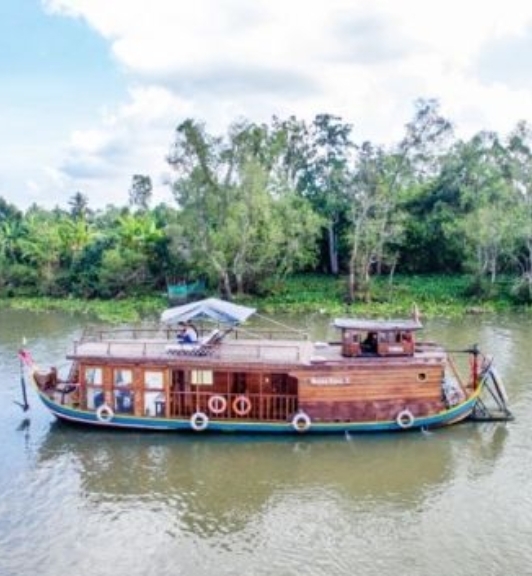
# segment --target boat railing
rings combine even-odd
[[[176,333],[175,329],[161,327],[157,328],[118,328],[107,330],[98,330],[85,332],[80,340],[81,342],[94,341],[100,341],[98,342],[117,340],[164,340],[166,341],[175,339]]]
[[[261,339],[274,340],[278,339],[289,340],[308,340],[309,336],[307,332],[300,330],[281,328],[280,327],[268,328],[263,327],[247,329],[235,327],[231,333],[231,337],[236,340],[241,339]]]
[[[280,341],[259,340],[255,341],[241,341],[233,340],[209,346],[197,345],[176,346],[170,345],[166,339],[154,340],[117,339],[111,340],[84,342],[74,342],[73,352],[75,356],[82,355],[87,358],[92,356],[97,357],[105,356],[111,358],[154,358],[160,360],[165,358],[169,360],[176,358],[183,360],[206,360],[210,358],[230,361],[255,362],[260,361],[276,363],[289,362],[309,362],[312,354],[312,346],[310,342]]]
[[[212,392],[185,392],[177,391],[170,394],[169,399],[169,406],[161,406],[160,412],[167,417],[189,417],[198,412],[206,414],[209,418],[226,420],[230,419],[247,420],[285,421],[289,419],[297,412],[298,402],[297,395],[293,394],[235,393],[228,393],[216,395],[218,402],[214,406],[212,400],[213,396]],[[213,406],[217,412],[212,411]]]
[[[175,340],[178,330],[174,327],[161,326],[157,327],[114,328],[107,330],[94,330],[86,331],[79,340],[83,342],[90,341],[123,340],[127,339],[136,340],[162,339],[170,341]],[[253,339],[274,340],[278,339],[289,340],[307,340],[309,335],[305,332],[278,328],[271,329],[271,328],[244,329],[236,327],[228,329],[222,326],[214,326],[226,332],[224,338],[237,340],[242,339],[248,340]],[[202,326],[197,326],[200,338],[209,332],[213,329],[213,324]]]

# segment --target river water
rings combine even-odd
[[[16,353],[24,336],[37,363],[59,365],[72,339],[80,335],[85,319],[56,313],[42,314],[0,310],[0,576],[55,576],[65,573],[81,576],[325,575],[408,576],[513,576],[532,575],[532,379],[531,360],[532,324],[526,316],[513,315],[427,322],[423,335],[456,349],[476,343],[494,355],[498,371],[504,380],[516,420],[509,423],[469,423],[428,433],[412,432],[392,435],[313,438],[280,438],[116,433],[71,428],[56,422],[29,392],[30,410],[25,413],[13,402],[20,399],[20,371]],[[328,319],[318,318],[312,328],[321,334]]]

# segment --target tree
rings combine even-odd
[[[73,195],[69,201],[69,204],[71,208],[70,213],[73,219],[86,219],[89,213],[88,204],[88,199],[85,195],[78,191]]]
[[[514,290],[518,298],[528,303],[532,302],[532,127],[527,123],[523,121],[518,123],[509,136],[507,144],[509,174],[515,190],[515,205],[512,229],[515,233],[515,243],[514,256],[520,270],[520,277],[516,283]]]
[[[355,168],[350,185],[350,228],[347,233],[350,244],[348,287],[348,298],[354,300],[358,277],[364,286],[368,285],[372,269],[379,273],[385,264],[393,275],[399,257],[400,245],[403,241],[406,216],[402,206],[409,190],[437,172],[439,154],[443,154],[444,142],[449,135],[452,125],[440,116],[437,102],[433,100],[421,100],[416,103],[416,112],[413,119],[406,127],[406,135],[396,148],[387,154],[382,148],[365,143],[359,149]]]
[[[26,233],[20,242],[22,262],[34,270],[40,279],[39,292],[46,295],[54,293],[54,282],[60,268],[62,243],[58,231],[54,215],[35,206],[28,211],[25,220]]]
[[[301,228],[290,223],[286,228],[279,225],[282,214],[292,209],[295,200],[279,169],[280,164],[267,127],[243,122],[231,126],[226,139],[210,136],[202,125],[188,119],[177,128],[175,141],[168,161],[174,168],[176,176],[173,186],[174,195],[181,208],[180,218],[181,222],[180,239],[182,254],[197,264],[207,276],[217,276],[225,296],[231,298],[235,289],[240,294],[256,285],[268,275],[285,273],[303,262],[308,262],[315,250],[315,235],[320,223],[313,216],[308,203],[298,201],[298,211],[305,225]],[[285,247],[291,237],[300,239],[298,252],[281,253],[281,247]]]
[[[130,206],[135,207],[142,211],[148,210],[152,195],[152,190],[153,188],[151,179],[149,176],[136,174],[132,178],[132,183],[129,192],[129,202]]]
[[[393,220],[399,220],[399,211],[392,208],[396,205],[393,192],[387,181],[394,174],[388,174],[386,165],[389,159],[381,148],[375,148],[366,141],[359,150],[357,167],[350,186],[350,227],[347,235],[350,241],[350,254],[348,266],[349,273],[348,280],[348,296],[350,301],[354,300],[358,277],[363,287],[368,285],[372,268],[376,266],[381,267],[384,259],[384,251],[390,233],[394,232]]]
[[[320,215],[326,231],[326,237],[328,268],[332,274],[339,274],[339,250],[340,228],[344,216],[348,208],[348,200],[346,192],[349,176],[349,165],[351,153],[355,147],[351,139],[351,126],[342,122],[341,118],[327,114],[318,114],[309,128],[293,118],[283,123],[277,122],[277,128],[284,131],[284,140],[287,145],[284,151],[284,166],[295,180],[298,192],[309,200],[315,212]]]
[[[14,205],[7,202],[4,198],[0,196],[0,222],[7,220],[20,219],[22,217],[22,213]]]
[[[480,132],[467,142],[457,144],[460,166],[456,173],[459,179],[461,201],[464,208],[464,215],[461,221],[461,233],[470,249],[468,255],[468,265],[478,280],[488,275],[492,284],[495,282],[502,257],[509,252],[512,241],[513,218],[516,199],[508,171],[508,162],[506,150],[495,133],[487,132]]]

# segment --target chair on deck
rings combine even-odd
[[[183,355],[204,356],[211,355],[216,347],[221,341],[225,333],[219,329],[213,329],[212,331],[203,337],[198,342],[192,343],[182,343],[170,344],[166,346],[166,352],[175,355]]]

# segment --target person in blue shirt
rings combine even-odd
[[[198,333],[196,329],[190,321],[186,322],[179,322],[178,324],[179,328],[177,336],[177,341],[181,343],[196,343],[198,340]]]

